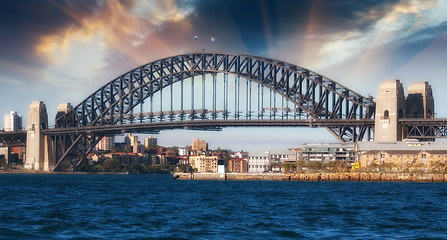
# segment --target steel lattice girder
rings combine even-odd
[[[400,119],[399,121],[402,125],[409,138],[425,139],[442,138],[447,137],[447,119],[427,118],[409,118],[405,119]]]
[[[11,132],[0,132],[0,146],[6,146],[10,147],[21,146],[25,146],[26,144],[26,131],[13,131]]]
[[[104,135],[98,133],[94,134],[82,133],[71,133],[69,134],[59,134],[53,135],[53,141],[55,141],[55,151],[56,161],[54,171],[59,171],[57,170],[63,169],[67,170],[67,168],[75,172],[81,164],[86,161],[88,155]],[[63,162],[68,163],[68,166],[62,166]]]

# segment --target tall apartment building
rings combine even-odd
[[[194,138],[192,141],[192,143],[191,150],[196,152],[196,153],[200,152],[204,152],[208,150],[208,146],[207,142],[198,138]]]
[[[153,138],[151,135],[149,138],[144,139],[145,148],[157,146],[157,138]]]
[[[7,131],[15,131],[22,130],[22,116],[17,114],[17,112],[15,111],[10,111],[10,113],[5,115],[4,118],[4,123],[5,125],[4,130]]]
[[[140,144],[138,140],[138,136],[134,136],[133,134],[129,133],[124,139],[126,145],[129,146],[133,153],[141,153],[141,147],[139,146]]]
[[[112,150],[115,146],[115,140],[114,136],[104,136],[96,146],[96,148],[97,150],[108,151]]]

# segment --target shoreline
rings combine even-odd
[[[328,182],[333,181],[356,182],[447,182],[447,174],[441,173],[378,173],[356,172],[344,172],[342,173],[288,173],[290,174],[282,173],[263,173],[259,174],[245,173],[196,173],[192,174],[188,173],[177,173],[173,174],[173,179],[184,180],[210,180],[233,181],[326,181]]]
[[[17,169],[15,170],[0,170],[0,175],[3,174],[64,174],[83,175],[128,175],[133,173],[121,172],[50,172],[40,171],[21,169]]]
[[[314,173],[178,173],[170,174],[174,180],[208,180],[231,181],[307,181],[311,182],[320,181],[333,182],[337,181],[350,182],[440,182],[447,182],[447,174],[441,173],[399,173],[387,172],[379,173],[357,172],[325,173],[323,172],[318,172]],[[133,173],[121,172],[48,172],[20,169],[16,169],[12,170],[1,170],[0,174],[56,174],[91,175],[133,175]]]

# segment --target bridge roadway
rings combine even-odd
[[[26,131],[24,130],[22,131],[14,131],[0,132],[0,146],[7,146],[12,147],[21,146],[25,146],[26,144]]]
[[[339,120],[327,119],[307,119],[285,120],[278,119],[266,120],[267,119],[259,120],[230,120],[195,120],[175,122],[170,121],[146,123],[138,123],[118,125],[91,126],[72,128],[55,128],[43,130],[43,134],[50,135],[80,133],[91,133],[114,134],[121,134],[125,132],[156,133],[161,130],[174,129],[201,130],[220,130],[224,127],[315,127],[338,126],[365,126],[374,127],[374,120],[368,119]]]
[[[230,120],[194,120],[177,122],[171,121],[144,123],[123,124],[98,126],[91,126],[71,128],[53,128],[41,130],[44,135],[58,135],[78,133],[89,134],[120,134],[128,132],[145,133],[157,133],[162,130],[175,129],[220,131],[223,127],[309,127],[348,126],[355,126],[374,127],[374,119],[355,119],[351,120],[347,119],[339,120],[335,119],[307,119],[285,120],[278,119],[272,120]],[[447,118],[427,119],[422,119],[408,118],[398,120],[402,125],[408,128],[409,137],[428,138],[438,137],[437,138],[447,137]],[[17,146],[25,146],[26,142],[26,131],[14,131],[12,132],[0,132],[0,145]]]

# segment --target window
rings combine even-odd
[[[380,162],[381,164],[385,163],[385,156],[386,158],[385,153],[381,153],[380,156]]]
[[[383,116],[384,119],[389,119],[389,111],[387,110],[385,110]]]
[[[427,154],[426,153],[422,153],[422,155],[421,160],[424,165],[426,165],[427,161]]]

